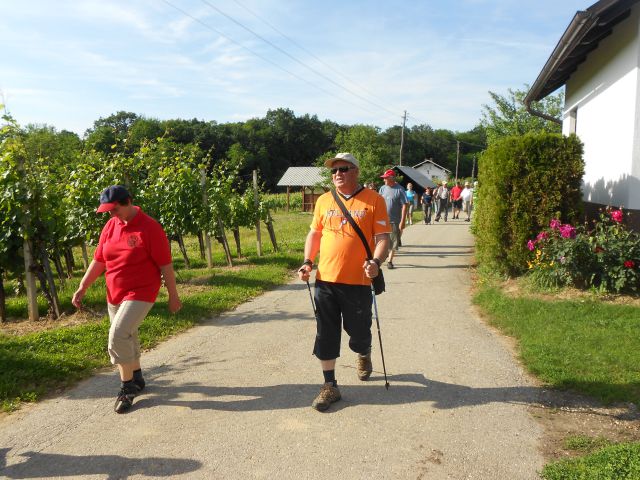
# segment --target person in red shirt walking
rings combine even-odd
[[[158,222],[144,213],[140,208],[132,204],[131,196],[124,186],[115,185],[107,188],[101,193],[97,213],[109,212],[111,218],[103,228],[93,259],[72,298],[72,304],[80,310],[84,295],[93,282],[105,272],[110,323],[108,350],[111,362],[117,366],[120,374],[121,384],[114,408],[116,413],[124,413],[130,409],[137,394],[144,389],[145,383],[140,364],[140,346],[138,336],[138,328],[156,300],[163,279],[169,295],[168,307],[171,313],[177,312],[182,306],[177,290],[170,249],[166,234]]]
[[[458,219],[460,212],[462,208],[462,201],[461,197],[462,189],[460,181],[456,181],[455,186],[451,188],[450,195],[451,195],[452,207],[453,219]]]

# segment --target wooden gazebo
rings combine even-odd
[[[313,212],[317,199],[329,189],[321,185],[327,182],[322,173],[322,168],[318,167],[289,167],[277,184],[279,186],[287,188],[287,212],[290,204],[289,198],[292,187],[301,187],[302,191],[302,210],[306,212]]]

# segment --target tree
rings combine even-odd
[[[100,118],[94,122],[93,128],[89,129],[85,132],[85,140],[89,148],[105,153],[109,153],[114,149],[116,145],[125,145],[129,134],[129,130],[139,117],[136,113],[120,111],[105,118]],[[133,149],[129,149],[129,154]]]
[[[363,125],[355,125],[344,131],[338,133],[335,140],[336,147],[336,151],[327,153],[319,158],[317,164],[324,165],[324,160],[333,156],[339,152],[350,152],[357,158],[360,164],[360,179],[361,183],[375,182],[379,181],[380,174],[387,168],[395,163],[395,157],[391,158],[388,144],[384,140],[380,133],[379,128],[373,126]]]
[[[494,106],[483,105],[481,125],[485,126],[488,144],[494,143],[497,139],[512,135],[523,135],[527,133],[561,133],[561,126],[557,123],[530,114],[523,103],[529,89],[526,84],[524,90],[516,90],[508,89],[508,95],[502,95],[489,91],[489,94],[494,102]],[[536,110],[559,119],[561,114],[564,101],[564,93],[560,92],[554,95],[550,95],[538,102],[533,102],[531,106]]]

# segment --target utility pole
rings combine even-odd
[[[475,173],[476,161],[476,157],[475,153],[473,157],[472,172],[472,181],[475,180]]]
[[[406,110],[404,111],[403,122],[401,132],[400,154],[399,159],[399,165],[402,166],[403,145],[404,143],[404,132],[406,120],[407,113]]]
[[[458,168],[459,164],[460,148],[460,141],[457,141],[457,148],[456,161],[456,165],[455,180],[457,183],[458,177]]]

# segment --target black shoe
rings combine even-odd
[[[114,407],[114,411],[119,414],[127,412],[132,407],[133,401],[136,395],[137,386],[133,385],[132,387],[122,387],[116,399]]]
[[[393,263],[392,262],[388,262],[388,266],[387,264],[388,269],[393,269],[395,268]]]

